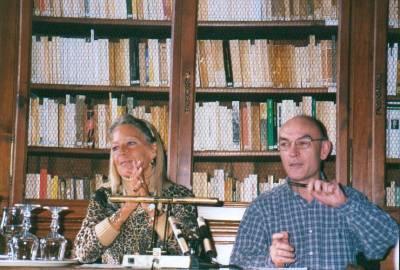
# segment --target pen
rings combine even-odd
[[[306,188],[307,186],[308,185],[304,183],[300,183],[291,181],[287,183],[292,186]]]

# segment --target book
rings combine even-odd
[[[40,169],[40,174],[39,191],[39,199],[46,199],[47,197],[47,184],[48,176],[47,169],[43,168]]]
[[[241,67],[242,77],[243,87],[251,87],[252,85],[251,79],[251,75],[250,73],[251,71],[249,59],[250,41],[248,40],[239,40],[240,63]]]
[[[229,45],[231,60],[232,73],[233,85],[235,87],[241,87],[243,86],[242,77],[241,64],[240,59],[239,40],[229,40]]]
[[[234,82],[233,81],[233,77],[230,49],[228,40],[224,40],[222,41],[224,65],[226,82],[226,86],[229,87],[233,87]]]
[[[159,40],[159,53],[160,79],[159,77],[160,82],[160,86],[168,86],[169,84],[169,74],[170,70],[168,58],[168,49],[167,42],[164,38],[163,40]],[[198,80],[198,76],[196,76],[197,78]]]
[[[227,85],[225,74],[224,62],[223,47],[223,41],[221,40],[211,40],[212,53],[212,57],[214,64],[214,72],[215,86],[218,87],[226,87]]]
[[[276,107],[275,103],[273,99],[267,99],[267,134],[268,150],[273,150],[277,148],[277,131],[276,112]]]
[[[267,120],[267,104],[266,102],[262,102],[260,103],[259,104],[259,110],[260,120],[259,124],[260,128],[260,150],[264,151],[268,150],[268,144],[267,129],[268,125]]]
[[[193,172],[193,192],[196,197],[204,197],[204,198],[208,197],[208,190],[207,186],[208,184],[207,180],[208,178],[207,173],[203,172]]]
[[[260,149],[260,108],[258,103],[251,103],[251,150],[255,151],[259,151]]]
[[[199,55],[198,61],[199,63],[200,83],[201,87],[207,87],[209,86],[208,79],[208,63],[207,59],[206,42],[205,40],[200,40],[196,43],[198,43]]]
[[[129,56],[130,76],[130,85],[139,85],[140,83],[139,61],[139,39],[135,37],[130,37],[129,40]]]
[[[251,150],[250,138],[251,134],[250,135],[251,130],[251,126],[249,125],[250,113],[250,106],[248,106],[247,102],[243,102],[241,103],[240,104],[240,114],[241,120],[240,118],[241,126],[241,149],[242,151]]]
[[[241,125],[240,106],[240,102],[238,101],[232,101],[232,140],[233,146],[232,150],[240,150],[241,134]]]

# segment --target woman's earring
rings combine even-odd
[[[154,168],[156,164],[156,160],[154,159],[152,160],[151,160],[150,164],[152,168]]]

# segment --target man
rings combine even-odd
[[[276,267],[305,267],[309,269],[345,269],[347,265],[356,263],[356,256],[360,251],[369,259],[381,259],[389,247],[394,246],[397,241],[399,233],[398,225],[390,216],[368,201],[363,194],[349,187],[339,185],[337,181],[333,180],[327,181],[323,179],[321,169],[321,161],[326,159],[331,149],[331,144],[326,135],[325,129],[319,121],[307,116],[296,116],[285,123],[280,130],[278,146],[283,167],[287,174],[287,183],[261,195],[250,205],[243,216],[229,263],[245,268]]]

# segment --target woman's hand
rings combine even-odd
[[[144,179],[142,161],[138,160],[131,163],[133,168],[130,174],[129,181],[125,182],[126,187],[125,188],[127,195],[145,197],[149,196],[149,190],[145,180]],[[154,217],[156,212],[155,205],[153,204],[141,203],[142,208],[144,209],[150,218],[150,221],[154,220]]]
[[[142,161],[138,160],[139,161],[132,161],[132,169],[130,172],[129,180],[124,183],[125,185],[125,191],[127,195],[132,196],[149,196],[149,192],[148,187],[144,179]]]

